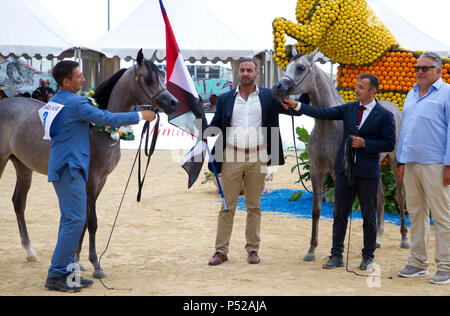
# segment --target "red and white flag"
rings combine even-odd
[[[198,178],[202,168],[206,150],[207,143],[202,138],[203,132],[208,126],[203,109],[201,105],[199,96],[180,51],[164,6],[162,0],[159,0],[166,30],[166,70],[167,90],[179,100],[179,106],[176,113],[169,115],[169,123],[170,123],[198,138],[198,142],[185,157],[181,165],[189,175],[188,188],[192,186]]]

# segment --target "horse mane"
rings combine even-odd
[[[97,87],[95,91],[94,98],[99,106],[100,109],[106,110],[108,105],[111,94],[114,87],[118,81],[123,75],[126,71],[128,69],[122,69],[103,82]]]
[[[315,69],[325,81],[328,85],[333,96],[335,97],[338,104],[342,104],[344,101],[342,97],[336,87],[333,83],[332,81],[326,73],[320,68],[316,65],[314,65]]]

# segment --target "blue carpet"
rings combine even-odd
[[[289,214],[294,217],[311,219],[312,205],[312,201],[313,197],[312,193],[307,192],[303,192],[302,197],[296,201],[290,202],[289,199],[295,192],[294,190],[281,189],[283,190],[276,190],[261,196],[261,208],[263,212],[276,212]],[[322,203],[321,216],[323,218],[333,218],[333,204],[325,202],[325,199]],[[400,216],[394,215],[389,213],[385,213],[385,222],[391,223],[399,226],[401,225]],[[240,196],[238,203],[237,209],[245,211],[245,199]],[[360,211],[353,211],[353,219],[362,219]],[[408,228],[410,225],[409,216],[406,216],[406,221]]]

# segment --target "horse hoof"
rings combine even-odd
[[[408,241],[402,241],[401,244],[401,249],[410,249],[410,245]]]
[[[27,256],[27,262],[39,262],[39,260],[37,256]]]
[[[93,273],[93,277],[96,279],[102,279],[107,278],[107,276],[102,269],[100,270],[95,270]]]
[[[381,243],[377,241],[376,243],[376,247],[377,249],[381,248]]]
[[[26,258],[27,262],[39,262],[39,260],[35,251],[30,247],[24,246],[24,249],[25,247],[27,253]]]
[[[304,262],[314,262],[315,260],[315,254],[311,253],[307,253],[303,259]]]

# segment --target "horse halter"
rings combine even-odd
[[[154,93],[153,97],[150,96],[145,89],[144,85],[142,83],[139,79],[138,75],[137,74],[137,65],[134,65],[134,70],[136,82],[138,82],[142,90],[147,98],[151,101],[152,101],[158,97],[162,92],[167,91],[168,91],[167,88],[164,88],[155,94]]]
[[[303,82],[307,77],[311,71],[308,67],[308,71],[302,80],[297,84],[294,79],[291,78],[291,77],[286,74],[282,76],[282,78],[286,78],[287,79],[293,84],[295,88],[298,88]]]

